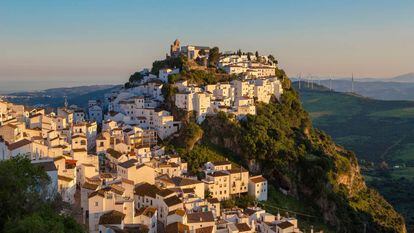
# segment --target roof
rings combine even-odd
[[[170,195],[174,193],[175,192],[169,189],[163,189],[161,190],[157,193],[157,194],[163,197],[169,196]]]
[[[7,127],[13,128],[14,129],[19,128],[15,125],[11,124],[7,124],[0,127],[0,128]]]
[[[171,210],[168,214],[168,215],[172,215],[175,214],[180,216],[184,216],[185,215],[185,211],[182,209],[177,209],[172,211]]]
[[[31,163],[34,165],[40,167],[46,171],[46,172],[49,171],[57,171],[57,169],[53,161],[43,161],[39,162]]]
[[[93,183],[85,182],[82,186],[82,188],[92,190],[96,190],[99,185]]]
[[[32,143],[30,140],[26,139],[22,139],[22,140],[16,142],[9,145],[8,148],[11,151],[29,144]]]
[[[123,162],[119,164],[118,165],[122,167],[127,169],[135,166],[135,164],[139,161],[135,159],[130,159],[130,160]]]
[[[224,176],[228,176],[229,174],[225,172],[221,171],[217,171],[211,174],[210,175],[210,176],[215,177]]]
[[[215,166],[227,165],[231,165],[231,162],[229,161],[215,161],[211,163]]]
[[[113,157],[117,159],[121,157],[122,155],[122,153],[111,148],[108,148],[107,150],[107,154],[108,153]]]
[[[143,207],[137,210],[136,209],[135,216],[137,216],[144,215],[151,218],[156,213],[157,209],[153,207],[149,206],[145,207]]]
[[[102,188],[93,192],[89,194],[88,198],[94,197],[94,196],[98,195],[102,197],[104,197],[106,192],[112,191],[113,192],[117,194],[122,195],[124,192],[124,188],[120,187],[122,186],[115,185],[111,185],[104,188]]]
[[[164,200],[165,204],[169,207],[180,204],[183,202],[177,197],[179,196],[174,196],[176,195],[172,196],[168,198],[167,198]]]
[[[86,152],[88,151],[84,148],[79,148],[81,149],[75,149],[71,150],[75,153],[80,152]]]
[[[104,214],[100,217],[99,222],[100,225],[107,224],[121,224],[124,218],[125,218],[125,214],[122,213],[118,211],[114,210],[111,211]]]
[[[212,212],[210,211],[208,212],[201,212],[191,213],[187,215],[188,223],[192,223],[207,222],[214,222],[214,217]]]
[[[177,186],[183,186],[197,184],[202,183],[202,182],[197,180],[181,177],[175,177],[171,178],[171,181]]]
[[[68,182],[72,181],[74,178],[72,178],[64,176],[58,175],[58,180],[62,180]]]
[[[148,196],[154,198],[156,198],[156,194],[160,191],[159,190],[155,185],[152,185],[148,183],[143,183],[135,186],[134,190],[134,194],[136,195],[143,196]]]
[[[189,226],[186,225],[179,222],[175,222],[168,225],[166,227],[165,233],[186,233],[190,232]]]
[[[232,174],[237,173],[239,173],[244,172],[242,173],[249,172],[247,170],[242,167],[237,167],[239,168],[234,168],[228,171]]]
[[[250,178],[250,181],[254,183],[259,183],[264,182],[267,180],[265,178],[261,176],[256,176],[258,177],[254,177]]]
[[[284,222],[278,223],[277,226],[282,229],[287,229],[285,228],[293,227],[294,225],[288,221],[286,221]]]
[[[239,231],[240,232],[246,232],[246,231],[250,232],[251,230],[251,228],[247,225],[249,224],[243,223],[239,223],[235,224],[235,225]]]
[[[209,227],[205,227],[196,229],[196,231],[194,232],[199,233],[212,233],[213,231],[213,226],[207,226]]]

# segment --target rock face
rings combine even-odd
[[[336,228],[336,232],[363,232],[366,226],[366,232],[406,232],[404,220],[383,197],[374,190],[367,187],[361,174],[356,157],[353,153],[335,144],[330,137],[323,132],[313,128],[307,113],[303,110],[298,95],[291,87],[290,80],[283,76],[284,92],[280,102],[271,103],[267,105],[257,104],[257,116],[248,116],[245,121],[239,122],[226,115],[220,113],[205,120],[202,126],[204,133],[202,141],[222,147],[233,152],[244,166],[248,167],[252,173],[261,173],[266,176],[270,183],[287,191],[289,195],[311,202],[317,205],[326,223]]]

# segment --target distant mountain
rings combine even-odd
[[[63,105],[65,96],[66,96],[69,104],[74,104],[78,106],[83,108],[87,106],[89,99],[99,99],[103,100],[104,94],[113,90],[122,87],[119,85],[94,85],[92,86],[84,86],[72,87],[58,88],[48,89],[41,91],[20,92],[16,93],[12,93],[4,96],[6,100],[18,104],[23,104],[27,106],[38,106],[55,108]]]
[[[368,80],[364,81],[356,80],[354,83],[354,93],[363,96],[381,100],[414,100],[414,83],[406,82],[392,82]],[[330,87],[334,90],[338,92],[352,92],[352,86],[351,79],[337,79],[335,80],[320,80],[314,82],[314,87],[315,89],[315,84],[319,84],[328,88]],[[303,88],[308,86],[307,82],[303,81],[301,83]]]
[[[395,77],[388,80],[386,81],[397,82],[405,82],[414,83],[414,73],[408,73],[406,74],[400,75]]]

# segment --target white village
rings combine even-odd
[[[58,195],[80,213],[79,220],[92,233],[146,232],[187,233],[284,233],[301,232],[297,218],[282,211],[271,214],[259,205],[268,199],[268,181],[261,174],[251,174],[247,169],[228,160],[209,161],[199,168],[203,177],[190,173],[188,162],[182,159],[179,153],[165,149],[163,141],[178,136],[183,123],[165,108],[166,98],[162,87],[168,83],[174,87],[173,106],[177,111],[194,113],[197,124],[201,124],[210,116],[223,112],[242,122],[247,115],[255,115],[257,103],[269,103],[272,98],[279,99],[283,93],[281,81],[276,77],[277,62],[269,57],[251,53],[226,52],[221,54],[215,68],[232,80],[211,84],[199,85],[188,80],[171,80],[182,72],[178,67],[162,68],[155,74],[146,69],[139,72],[139,78],[127,86],[106,94],[103,100],[89,100],[87,109],[83,109],[68,102],[51,112],[43,108],[36,108],[0,101],[0,160],[7,160],[17,156],[28,157],[33,164],[44,169],[51,179],[46,196],[53,198]],[[199,69],[207,69],[207,61],[211,48],[206,46],[181,45],[177,39],[170,47],[169,58],[185,57]],[[224,208],[221,202],[241,196],[250,196],[256,200],[256,204],[245,208],[238,207]]]

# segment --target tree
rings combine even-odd
[[[257,50],[255,53],[256,59],[260,58],[259,57],[259,54]]]
[[[217,47],[212,47],[214,48],[210,49],[208,61],[209,66],[216,66],[218,62],[220,57],[219,48]]]
[[[140,82],[143,78],[143,74],[142,76],[141,72],[136,72],[130,76],[129,81],[131,83],[136,82]]]
[[[251,53],[249,52],[248,51],[247,56],[248,60],[251,61]]]
[[[242,55],[242,52],[240,48],[237,52],[237,55],[240,56]]]
[[[84,232],[82,228],[74,222],[72,218],[68,216],[60,216],[52,207],[62,205],[55,205],[54,200],[46,198],[48,190],[47,186],[50,182],[49,175],[40,167],[32,165],[29,159],[18,156],[14,158],[0,162],[0,232]],[[60,224],[64,227],[55,228]],[[57,218],[59,221],[52,220]]]
[[[270,54],[269,56],[268,54],[268,59],[274,63],[278,64],[277,63],[277,61],[274,56]]]

